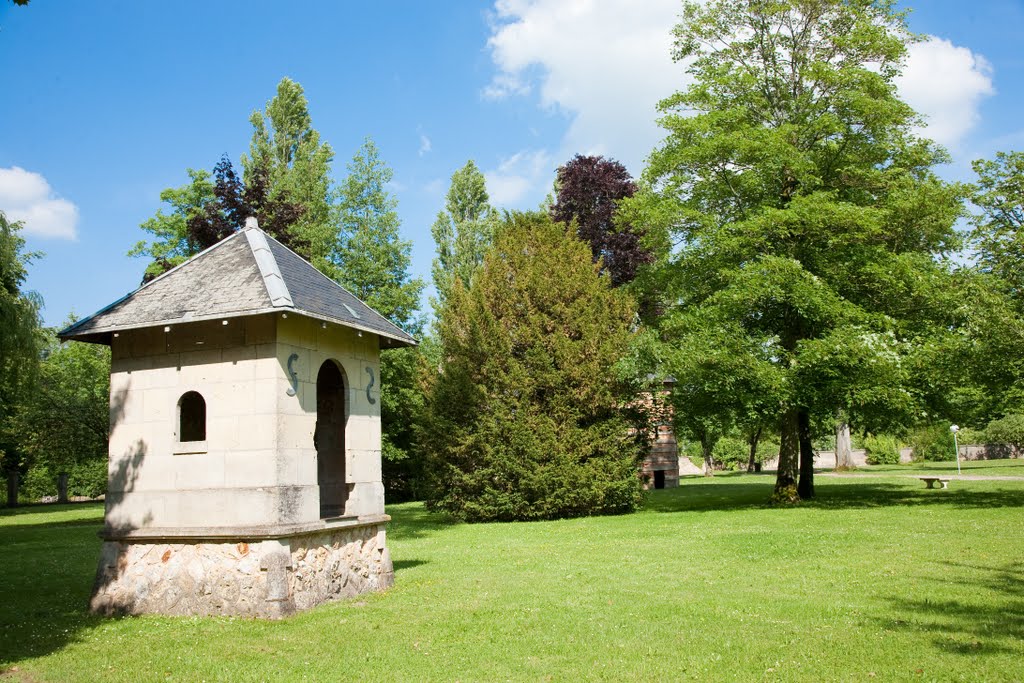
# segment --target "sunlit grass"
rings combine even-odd
[[[907,476],[920,470],[865,468],[885,477],[818,477],[818,501],[793,508],[768,508],[771,475],[732,475],[686,480],[679,489],[653,492],[644,511],[628,516],[517,524],[458,525],[415,504],[392,506],[389,539],[397,569],[397,585],[386,593],[324,606],[282,622],[148,617],[110,620],[88,616],[85,608],[98,551],[99,505],[40,507],[0,516],[4,595],[0,605],[0,665],[14,681],[112,680],[639,680],[1021,680],[1024,669],[1024,481],[957,481],[947,490],[929,490]],[[970,465],[1014,474],[1019,461],[989,461]]]

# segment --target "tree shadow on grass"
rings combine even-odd
[[[387,527],[388,538],[394,540],[405,540],[425,537],[460,523],[448,514],[439,512],[431,512],[426,509],[423,503],[405,503],[387,507],[387,512],[392,518]]]
[[[910,599],[900,596],[890,597],[893,609],[900,614],[901,618],[880,620],[884,627],[891,630],[904,630],[930,635],[932,644],[937,649],[948,653],[972,656],[998,654],[1021,655],[1024,641],[1024,565],[1017,563],[999,567],[991,567],[950,562],[941,562],[951,571],[956,572],[963,597],[959,599]]]
[[[17,508],[0,510],[0,528],[3,532],[58,527],[89,526],[99,528],[102,524],[104,509],[102,502],[94,501],[81,502],[62,504],[22,504]],[[38,521],[20,520],[19,517],[26,517],[30,515],[50,512],[75,512],[80,514],[68,519],[49,521]]]
[[[397,572],[401,572],[402,570],[409,569],[426,564],[428,561],[415,559],[408,559],[406,560],[395,560],[393,563],[394,570]]]
[[[96,532],[101,528],[101,520],[86,523],[81,520],[0,527],[0,545],[3,549],[3,598],[0,602],[0,672],[23,660],[46,655],[82,639],[88,631],[103,622],[103,618],[88,613],[88,603],[100,542]]]
[[[904,507],[937,506],[967,509],[973,508],[1024,507],[1024,487],[1016,482],[1002,486],[994,482],[955,481],[949,489],[925,489],[919,481],[911,479],[895,482],[863,478],[849,479],[816,479],[816,499],[800,503],[798,507],[828,510],[864,509],[899,506]],[[701,512],[773,508],[769,501],[774,487],[774,478],[766,475],[728,475],[715,476],[714,480],[682,480],[678,488],[650,492],[644,506],[645,510],[656,512]]]

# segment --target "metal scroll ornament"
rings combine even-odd
[[[368,402],[372,405],[376,403],[376,399],[372,397],[371,393],[371,389],[375,386],[375,378],[373,369],[367,366],[366,371],[369,374],[370,378],[369,382],[366,388],[366,394]]]
[[[299,358],[298,354],[292,353],[289,357],[287,363],[287,372],[291,386],[287,389],[286,394],[289,396],[295,396],[297,392],[299,379],[293,366],[293,362],[297,361]]]

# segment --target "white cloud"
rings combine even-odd
[[[671,61],[671,29],[677,22],[681,4],[675,0],[498,0],[495,7],[496,20],[488,43],[498,72],[484,92],[485,97],[498,98],[527,94],[536,86],[541,106],[569,115],[571,123],[556,156],[562,164],[574,154],[603,154],[621,160],[635,175],[641,171],[643,160],[662,136],[656,122],[655,103],[683,87],[687,79],[682,66]]]
[[[530,193],[543,183],[552,181],[555,165],[549,153],[544,150],[523,150],[501,161],[497,168],[484,173],[487,188],[492,204],[500,206],[513,206],[529,198]]]
[[[423,134],[420,134],[420,145],[418,153],[421,157],[430,152],[432,148],[432,144],[430,138]]]
[[[45,238],[64,239],[73,240],[77,239],[78,208],[70,201],[57,197],[47,181],[42,175],[15,166],[10,168],[0,168],[0,208],[11,221],[23,222],[25,234]]]
[[[497,100],[536,92],[541,107],[567,115],[571,122],[554,157],[562,164],[574,154],[603,154],[622,161],[635,176],[641,172],[644,159],[664,135],[656,123],[656,102],[686,87],[691,80],[683,65],[671,62],[672,29],[679,21],[680,2],[672,0],[496,0],[489,48],[497,71],[482,95]],[[990,67],[984,58],[938,37],[911,46],[905,75],[899,81],[900,94],[928,119],[927,135],[946,145],[955,145],[979,119],[978,108],[982,98],[993,93]]]
[[[903,99],[926,118],[927,125],[923,133],[943,145],[954,147],[980,120],[979,109],[982,99],[995,93],[992,81],[992,67],[984,57],[965,47],[957,46],[945,39],[931,36],[927,40],[910,46],[906,66],[896,84]]]

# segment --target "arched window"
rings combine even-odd
[[[194,442],[206,440],[206,404],[202,395],[194,391],[189,391],[182,395],[178,403],[178,442]]]

